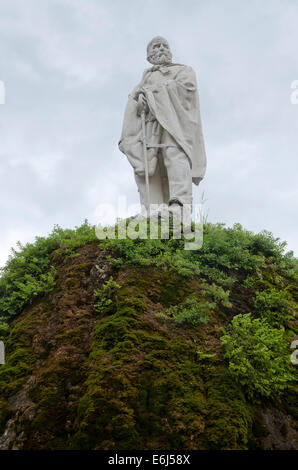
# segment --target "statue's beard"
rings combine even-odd
[[[167,64],[172,62],[172,55],[170,51],[166,50],[162,51],[163,52],[158,51],[151,53],[149,57],[148,55],[148,61],[154,65],[158,65]]]

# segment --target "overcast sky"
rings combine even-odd
[[[139,81],[144,69],[151,65],[146,62],[146,45],[154,35],[164,35],[169,41],[175,62],[192,66],[197,73],[208,166],[205,179],[194,193],[196,203],[204,192],[209,222],[225,222],[229,226],[236,222],[255,232],[267,229],[288,243],[288,248],[298,253],[297,228],[297,198],[298,105],[291,104],[291,83],[298,78],[298,0],[97,0],[0,0],[0,78],[6,86],[6,104],[0,106],[0,160],[1,198],[0,266],[4,264],[11,248],[19,240],[23,243],[50,232],[56,223],[66,228],[81,224],[87,217],[91,223],[98,223],[96,209],[100,203],[116,202],[119,195],[126,195],[130,204],[139,202],[131,167],[117,146],[121,131],[123,114],[128,94]]]

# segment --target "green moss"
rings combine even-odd
[[[75,448],[98,448],[99,443],[108,441],[109,449],[116,445],[117,449],[138,448],[150,448],[150,439],[157,440],[161,449],[170,440],[172,448],[182,448],[191,433],[201,434],[203,427],[203,414],[206,406],[203,392],[199,385],[201,381],[199,364],[195,364],[196,350],[185,342],[184,338],[173,342],[163,333],[157,330],[153,333],[151,328],[142,315],[146,314],[145,298],[148,293],[148,284],[130,286],[130,277],[127,281],[127,286],[118,290],[114,314],[101,320],[96,329],[89,359],[89,373],[85,384],[86,392],[79,405],[78,412],[80,427],[73,442]],[[177,285],[177,279],[172,279],[173,285]]]
[[[253,408],[246,402],[245,397],[241,389],[235,383],[225,366],[217,366],[208,369],[205,384],[207,396],[208,410],[204,439],[206,448],[211,449],[223,450],[232,449],[247,449],[250,434],[253,420]]]
[[[88,273],[90,270],[92,266],[92,264],[90,263],[82,263],[80,264],[76,264],[68,267],[67,272],[68,273],[75,274]],[[77,252],[76,255],[79,255]]]
[[[38,409],[37,414],[32,423],[32,429],[36,429],[40,432],[49,432],[54,433],[57,437],[65,435],[65,422],[67,418],[67,408],[65,400],[65,390],[58,385],[52,385],[45,387],[41,394],[38,404]]]
[[[168,307],[173,304],[177,304],[186,297],[188,293],[192,292],[191,282],[182,276],[176,275],[168,271],[162,271],[150,268],[145,270],[139,269],[136,273],[137,277],[134,282],[138,289],[140,289],[145,292],[149,299],[155,302],[159,302],[166,307]]]
[[[137,286],[133,286],[135,287],[129,286],[120,289],[117,293],[118,312],[122,309],[128,307],[133,309],[138,313],[143,313],[146,309],[146,304],[144,299],[144,295]]]
[[[78,327],[68,331],[65,333],[56,336],[56,340],[58,345],[61,344],[70,344],[74,346],[78,346],[81,344],[82,340],[82,334],[85,329],[84,325],[83,327]]]
[[[0,366],[0,392],[2,396],[7,398],[17,392],[21,387],[26,379],[32,371],[34,362],[34,358],[31,347],[32,343],[32,338],[33,322],[30,315],[28,315],[28,319],[18,322],[15,326],[11,328],[5,342],[6,361],[5,364]]]

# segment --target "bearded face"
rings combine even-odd
[[[148,51],[147,60],[154,65],[159,65],[168,64],[172,62],[172,55],[168,43],[164,38],[158,37],[156,38],[155,38],[149,43],[148,47]]]

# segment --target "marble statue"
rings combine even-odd
[[[134,170],[135,179],[139,190],[141,204],[149,210],[150,204],[166,204],[170,213],[174,213],[184,206],[192,204],[192,183],[198,185],[203,178],[206,170],[206,157],[202,129],[195,71],[189,66],[173,63],[171,51],[167,40],[161,37],[154,37],[147,46],[147,59],[153,66],[145,71],[140,84],[136,86],[129,96],[124,118],[122,133],[119,143],[119,148],[127,157]]]
[[[5,363],[5,349],[3,341],[0,341],[0,365],[6,364]]]

